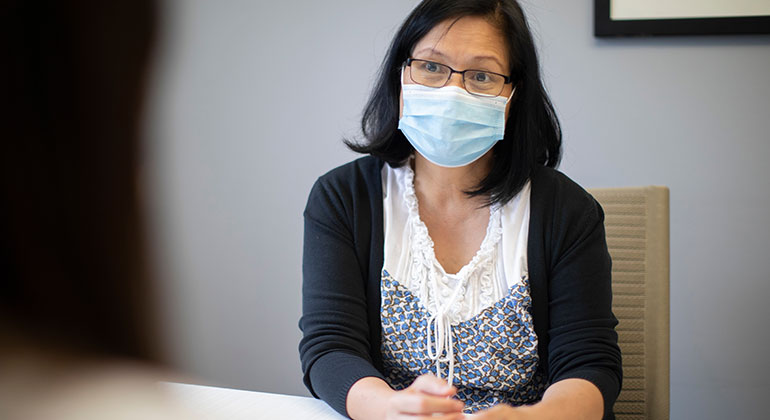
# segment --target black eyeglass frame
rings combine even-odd
[[[434,64],[448,68],[450,72],[444,84],[435,88],[446,86],[454,73],[460,74],[462,76],[463,88],[471,94],[477,96],[489,97],[498,95],[502,90],[494,95],[490,95],[470,92],[465,85],[466,85],[465,78],[465,73],[470,71],[475,72],[487,73],[497,75],[503,78],[504,81],[503,86],[507,84],[511,84],[513,80],[511,76],[507,76],[502,74],[486,70],[472,69],[467,69],[462,71],[458,71],[445,64],[423,59],[417,59],[409,57],[404,63],[404,67],[411,67],[412,62],[416,61]],[[410,79],[414,82],[422,85],[423,84],[414,80],[410,70]]]

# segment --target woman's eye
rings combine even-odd
[[[439,67],[436,63],[426,62],[423,67],[425,68],[423,69],[429,72],[435,72],[439,71]]]
[[[481,72],[477,72],[473,77],[474,81],[479,82],[489,82],[491,78],[489,74]]]

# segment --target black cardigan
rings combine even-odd
[[[317,180],[311,191],[304,214],[305,221],[303,267],[303,315],[298,325],[304,334],[299,346],[305,384],[314,396],[322,399],[341,414],[346,415],[346,398],[350,387],[361,378],[371,376],[382,378],[380,299],[381,271],[383,267],[383,200],[381,172],[384,163],[375,157],[364,157],[332,170]],[[598,387],[604,399],[606,419],[613,419],[612,407],[620,389],[622,379],[621,358],[614,329],[617,321],[611,310],[610,257],[607,250],[601,207],[588,193],[560,172],[542,166],[531,176],[530,219],[528,245],[528,261],[534,328],[539,340],[540,369],[547,375],[550,384],[569,377],[587,379]]]

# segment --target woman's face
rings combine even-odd
[[[415,45],[411,57],[417,59],[429,60],[447,65],[455,70],[462,71],[468,69],[485,70],[509,76],[509,58],[506,43],[499,29],[482,17],[468,16],[456,20],[452,19],[439,23]],[[463,88],[462,75],[453,74],[447,84]],[[506,84],[499,95],[507,98],[512,94],[513,84]],[[405,67],[403,75],[403,84],[414,84],[410,77],[410,67]],[[403,114],[403,96],[400,100],[399,117]],[[511,100],[506,107],[505,117],[507,121]]]

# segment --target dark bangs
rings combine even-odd
[[[510,71],[516,91],[512,99],[503,140],[497,142],[493,148],[493,164],[490,172],[474,190],[466,192],[472,196],[489,196],[488,204],[504,204],[518,193],[538,166],[557,167],[560,158],[561,130],[555,112],[541,81],[537,55],[531,33],[520,5],[514,0],[425,0],[414,9],[398,30],[386,54],[375,86],[364,110],[361,126],[364,139],[359,142],[345,140],[346,145],[354,151],[376,156],[394,167],[403,165],[414,149],[398,127],[401,66],[410,55],[414,46],[436,25],[447,20],[454,20],[467,16],[485,17],[500,30],[507,44],[510,60]]]

